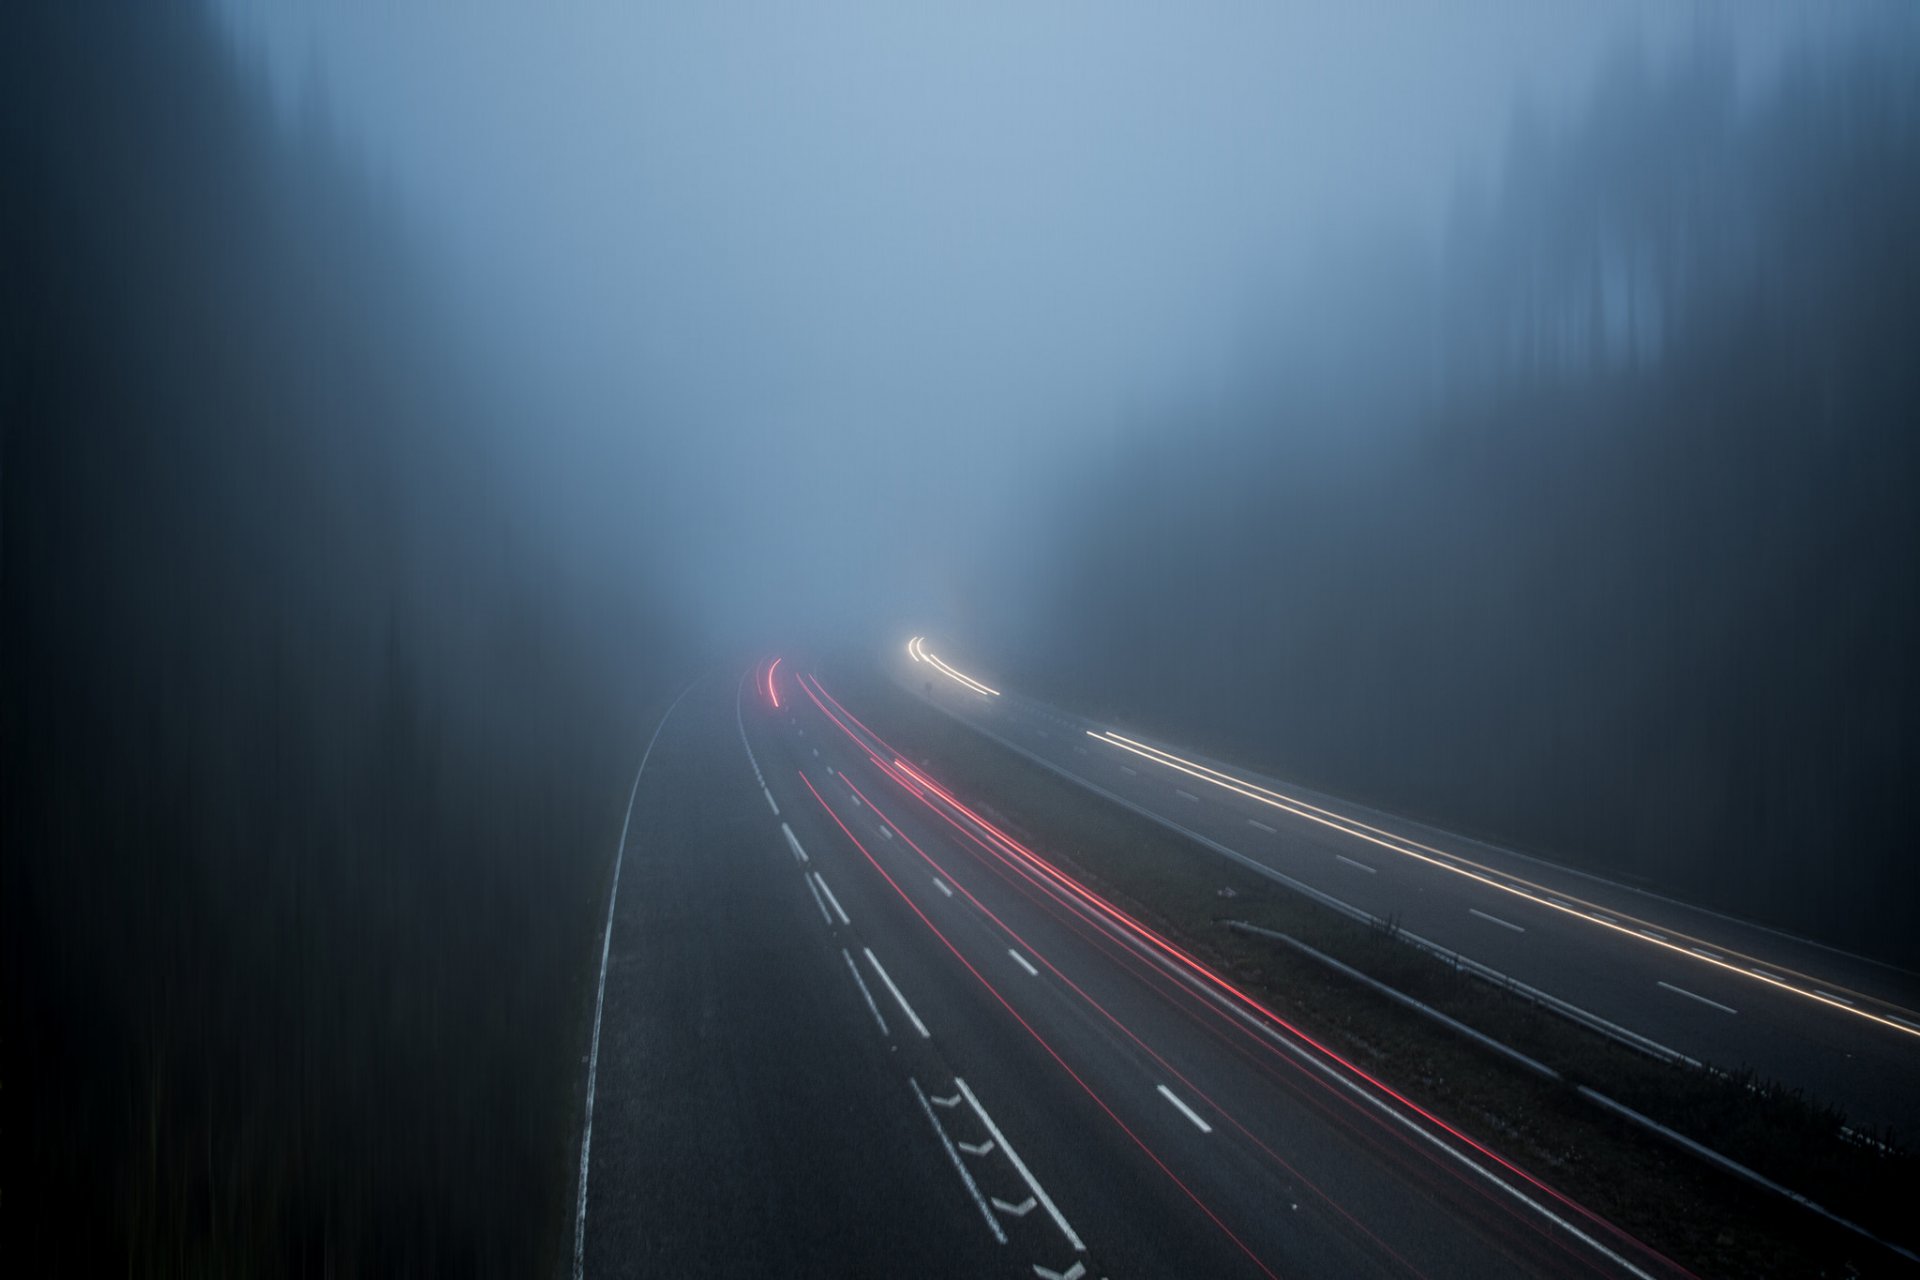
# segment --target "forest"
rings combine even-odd
[[[1920,93],[1900,41],[1794,53],[1772,83],[1744,86],[1712,39],[1666,65],[1623,48],[1565,120],[1517,111],[1497,178],[1461,183],[1441,242],[1424,255],[1392,243],[1341,255],[1290,308],[1325,317],[1324,326],[1250,327],[1238,386],[1205,402],[1144,408],[1074,480],[1074,529],[994,635],[999,669],[1128,722],[1300,781],[1910,963],[1918,958],[1905,895],[1871,886],[1911,885],[1917,683],[1920,367],[1912,346],[1920,276]]]

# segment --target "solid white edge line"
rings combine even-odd
[[[1212,1126],[1180,1099],[1164,1083],[1156,1086],[1158,1092],[1177,1109],[1198,1129],[1203,1133],[1212,1133]]]
[[[930,1033],[924,1024],[908,1003],[870,948],[863,947],[864,954],[894,998],[923,1039],[930,1039]]]
[[[1737,1009],[1698,994],[1673,985],[1662,980],[1657,980],[1657,985],[1670,991],[1709,1006],[1719,1009],[1729,1014],[1737,1014]]]
[[[1474,908],[1469,907],[1469,913],[1482,919],[1513,931],[1523,933],[1527,932],[1526,928]]]
[[[856,965],[848,951],[842,947],[842,953],[854,980],[877,1023],[883,1036],[890,1036],[890,1031]]]
[[[916,1079],[910,1077],[909,1081],[920,1104],[970,1195],[980,1209],[997,1241],[1004,1245],[1007,1241],[1007,1237],[982,1196],[977,1185],[935,1115],[924,1092]]]
[[[783,821],[781,828],[783,834],[798,862],[804,865],[808,863],[809,859],[800,843],[791,831],[789,826]]]
[[[850,925],[850,920],[833,893],[821,873],[816,870],[813,874],[816,881],[843,925]]]
[[[1085,1245],[1067,1222],[1054,1202],[1015,1151],[963,1079],[955,1076],[955,1084],[1009,1160],[1076,1252],[1086,1253]]]
[[[1035,977],[1039,976],[1038,971],[1021,953],[1016,950],[1009,948],[1008,953],[1029,975]]]
[[[577,1280],[583,1275],[584,1235],[587,1208],[592,1120],[597,1083],[597,1063],[603,1017],[605,984],[610,952],[611,935],[623,862],[637,790],[652,751],[669,718],[700,679],[688,683],[663,714],[648,742],[634,778],[617,851],[610,892],[597,987],[584,1106],[572,1275]],[[736,687],[736,714],[739,715],[739,691]]]

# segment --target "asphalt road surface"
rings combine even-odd
[[[610,923],[580,1207],[578,1273],[608,1275],[1408,1276],[1676,1275],[1666,1260],[1322,1050],[992,824],[939,784],[939,761],[904,762],[802,671],[761,667],[740,679],[705,679],[668,716],[637,782]]]

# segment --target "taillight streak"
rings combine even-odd
[[[916,916],[941,943],[1118,1128],[1150,1159],[1153,1163],[1264,1274],[1277,1280],[1277,1275],[1225,1223],[1112,1108],[1063,1058],[1053,1045],[1022,1016],[991,981],[984,976],[931,920],[884,868],[801,771],[800,780],[843,833]]]
[[[1312,1036],[1193,957],[1013,839],[911,765],[879,735],[861,723],[861,728],[894,758],[892,762],[1002,844],[1142,942],[1174,960],[1204,982],[1216,988],[1350,1074],[1545,1195],[1620,1240],[1678,1271],[1682,1269],[1622,1229],[1423,1107]],[[858,743],[859,739],[818,698],[824,697],[852,720],[851,714],[814,677],[801,683],[819,707]],[[885,773],[892,772],[874,751],[860,744]]]
[[[898,837],[985,916],[1158,1065],[1222,1117],[1252,1143],[1386,1254],[1415,1275],[1425,1274],[1399,1254],[1309,1178],[1268,1145],[1204,1090],[1057,966],[1038,945],[1010,925],[968,889],[964,883],[906,833],[893,817],[843,773],[842,780],[875,814],[892,827]],[[1090,941],[1105,935],[1083,935]]]

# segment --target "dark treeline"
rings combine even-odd
[[[1920,633],[1920,357],[1920,88],[1911,23],[1866,49],[1794,53],[1777,79],[1745,91],[1711,40],[1665,69],[1622,55],[1575,118],[1559,127],[1522,113],[1498,185],[1462,192],[1438,263],[1404,257],[1393,288],[1379,263],[1336,308],[1347,329],[1312,336],[1317,367],[1301,370],[1296,344],[1274,341],[1238,407],[1196,428],[1193,413],[1138,424],[1132,441],[1082,478],[1084,520],[1046,593],[1045,623],[1005,638],[1035,679],[1101,708],[1296,778],[1621,873],[1882,954],[1920,960],[1910,928]]]
[[[504,427],[453,353],[387,203],[313,122],[279,122],[197,6],[28,4],[0,21],[4,205],[0,251],[0,621],[0,846],[4,1253],[13,1274],[534,1274],[550,1262],[561,1230],[583,1003],[608,865],[645,718],[679,660],[637,583],[602,595],[505,472]]]

